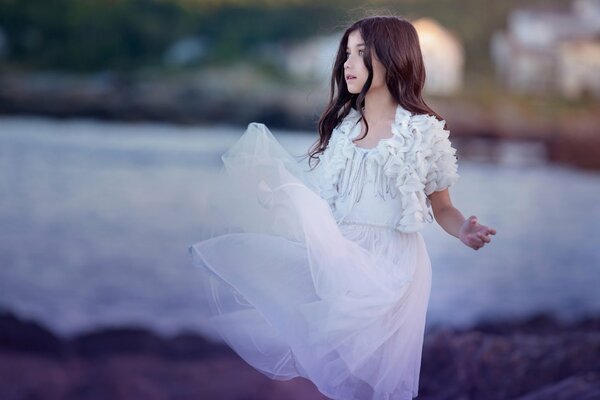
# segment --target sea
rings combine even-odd
[[[145,327],[168,336],[182,331],[207,332],[206,317],[201,310],[205,298],[198,269],[192,266],[188,247],[199,239],[207,192],[222,164],[221,156],[244,132],[247,127],[226,124],[187,126],[153,122],[113,122],[90,119],[53,119],[27,115],[0,117],[0,308],[44,324],[63,337],[100,328],[127,325]],[[544,311],[567,321],[600,314],[600,173],[548,162],[540,145],[506,141],[495,142],[494,160],[474,155],[459,158],[460,180],[450,190],[452,202],[465,216],[476,215],[481,223],[497,229],[491,243],[476,252],[432,222],[422,230],[432,263],[433,279],[426,328],[443,326],[466,327],[484,319],[527,317]],[[270,129],[289,153],[300,156],[316,139],[316,132]]]

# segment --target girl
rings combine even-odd
[[[422,99],[425,72],[417,34],[412,24],[398,17],[377,17],[361,19],[344,31],[333,68],[330,101],[319,122],[320,138],[309,152],[310,160],[317,158],[317,167],[306,170],[286,152],[263,124],[251,123],[242,137],[223,156],[224,165],[219,184],[212,192],[210,213],[214,218],[208,238],[188,247],[194,262],[205,278],[211,327],[248,363],[271,379],[286,380],[300,376],[311,380],[323,395],[341,400],[411,399],[417,397],[426,312],[430,295],[431,265],[420,229],[434,218],[445,231],[476,251],[485,245],[497,231],[479,223],[474,215],[466,219],[451,203],[448,187],[458,180],[456,156],[443,121]]]

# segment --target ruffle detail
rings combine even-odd
[[[376,147],[368,150],[366,156],[369,162],[375,162],[381,166],[383,175],[392,182],[398,194],[402,210],[396,229],[407,233],[419,231],[425,222],[433,222],[434,217],[428,195],[435,191],[442,190],[454,184],[460,177],[457,171],[456,149],[452,147],[449,138],[449,131],[444,129],[445,122],[427,114],[414,114],[398,105],[392,131],[393,137],[381,140]],[[339,182],[347,163],[361,151],[352,141],[351,132],[361,114],[352,108],[349,113],[333,131],[328,145],[322,156],[325,166],[321,178],[321,195],[333,209],[339,193]]]
[[[445,121],[428,114],[412,114],[405,128],[400,128],[401,135],[405,142],[393,158],[398,162],[394,164],[396,180],[396,186],[401,194],[402,214],[398,228],[405,232],[412,232],[420,230],[425,222],[429,223],[433,222],[434,218],[430,200],[427,196],[435,191],[442,190],[452,185],[458,180],[456,152],[449,140],[449,131],[444,129]]]
[[[426,164],[428,167],[425,177],[425,186],[424,191],[427,196],[434,192],[443,190],[453,185],[461,176],[457,173],[458,167],[456,154],[456,150],[452,145],[449,139],[450,132],[444,128],[445,124],[445,120],[439,120],[435,117],[430,115],[418,115],[413,118],[412,124],[416,129],[429,132],[425,139],[424,146],[424,150],[426,150]]]
[[[420,130],[414,129],[412,125],[413,117],[411,113],[399,106],[396,115],[396,123],[392,126],[393,140],[385,143],[384,149],[387,153],[387,159],[383,166],[384,175],[393,180],[395,186],[399,193],[399,200],[401,204],[402,213],[395,229],[405,232],[414,232],[420,229],[424,220],[427,208],[423,192],[424,184],[420,173],[424,159],[422,152],[423,135]]]

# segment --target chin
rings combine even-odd
[[[348,92],[352,94],[359,94],[362,88],[361,86],[361,89],[352,88],[347,85]]]

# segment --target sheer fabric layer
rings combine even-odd
[[[204,280],[211,325],[244,360],[270,378],[284,380],[300,376],[310,379],[322,393],[333,399],[356,400],[411,399],[417,395],[425,317],[431,284],[431,264],[420,232],[400,232],[394,229],[356,224],[338,225],[327,200],[321,197],[318,176],[304,170],[296,160],[283,149],[264,124],[252,123],[238,142],[225,153],[219,183],[211,193],[208,227],[202,240],[188,247],[194,263]]]

